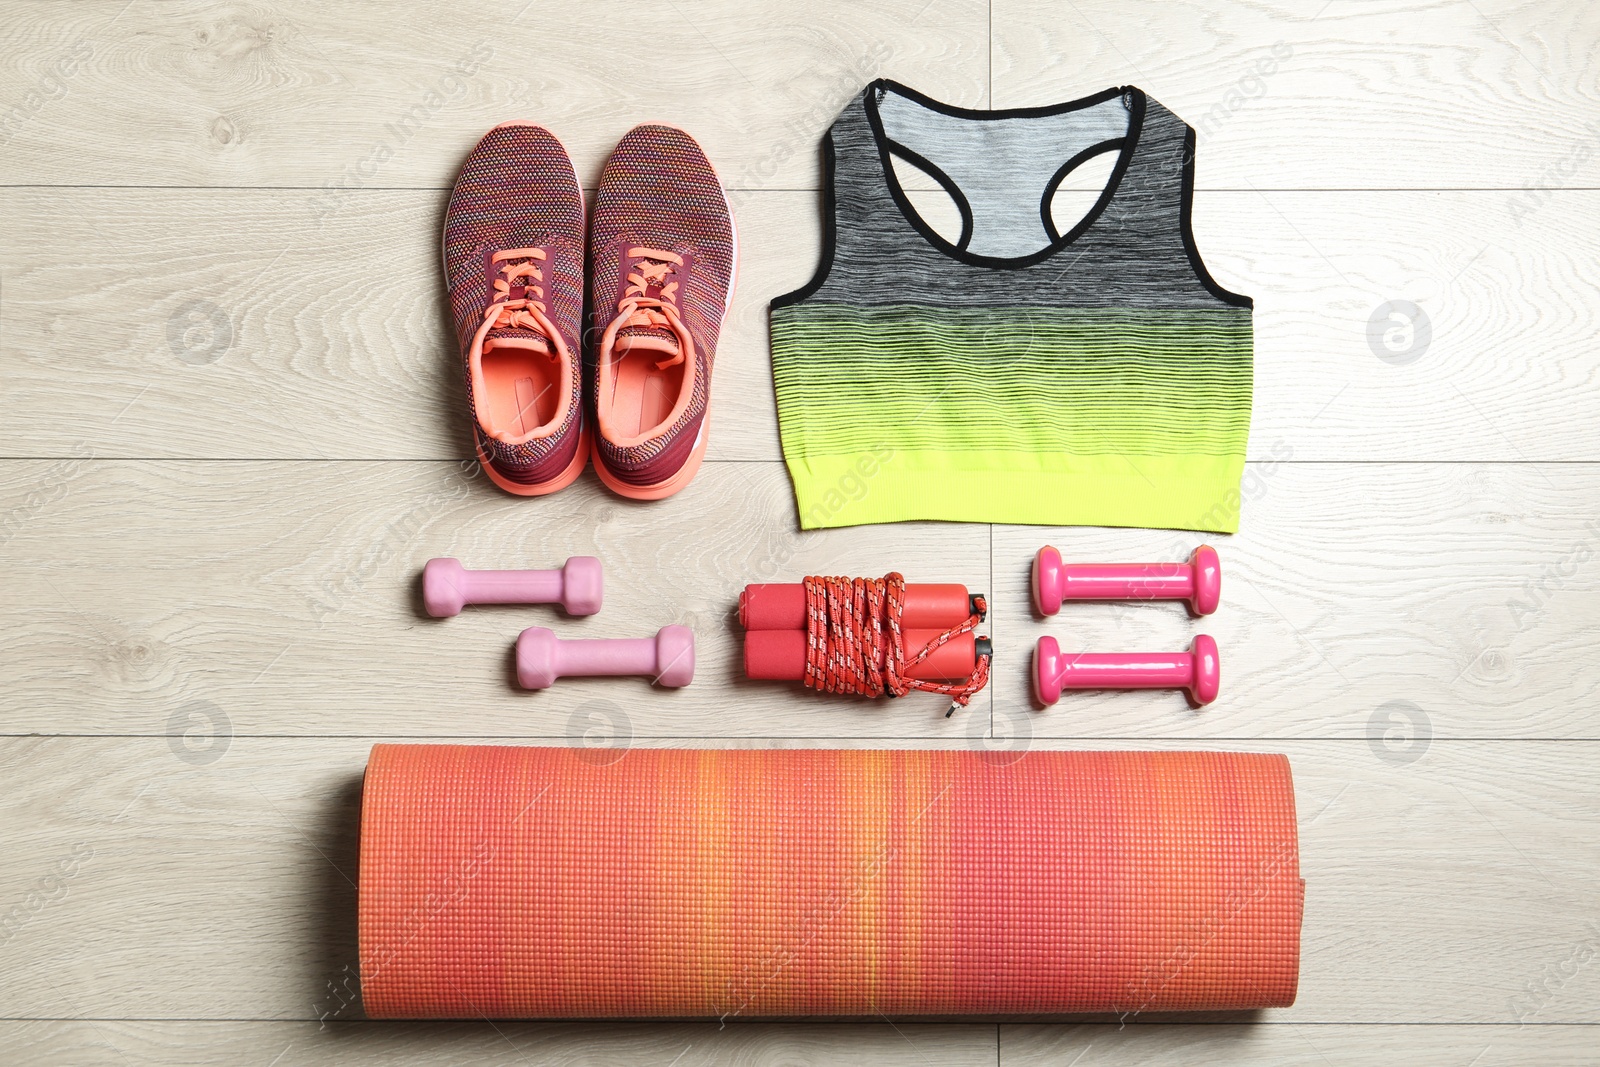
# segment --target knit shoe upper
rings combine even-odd
[[[572,164],[561,142],[540,126],[512,123],[490,130],[470,153],[454,186],[444,222],[444,264],[478,453],[492,479],[511,492],[538,494],[560,488],[580,474],[585,458],[580,337],[583,293],[583,198]]]
[[[603,482],[626,496],[667,496],[687,483],[702,456],[714,356],[736,269],[736,247],[732,218],[716,173],[697,143],[684,131],[663,125],[640,125],[623,137],[602,171],[590,222],[589,279],[595,358],[596,460]]]

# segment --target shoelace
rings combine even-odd
[[[628,274],[623,298],[619,301],[617,317],[608,328],[602,340],[602,348],[606,350],[622,328],[631,327],[664,328],[671,330],[678,339],[678,354],[656,364],[657,369],[664,369],[684,362],[693,352],[693,340],[682,322],[677,304],[679,284],[675,277],[668,280],[683,264],[682,257],[667,251],[635,246],[627,251],[628,258],[645,261],[636,263],[633,271]],[[649,289],[655,287],[659,296],[649,296]]]
[[[553,355],[562,356],[567,352],[559,332],[550,320],[544,298],[544,274],[538,265],[546,260],[546,253],[538,247],[500,250],[492,255],[491,262],[498,265],[498,274],[494,280],[494,294],[475,337],[475,344],[479,346],[490,331],[499,328],[519,328],[537,330],[550,342]],[[521,295],[515,295],[520,287]]]
[[[991,657],[979,654],[973,672],[963,681],[952,683],[907,678],[907,672],[950,640],[976,629],[987,612],[983,597],[974,597],[974,613],[963,623],[944,632],[908,661],[900,622],[906,586],[902,575],[894,571],[879,579],[810,576],[804,579],[807,608],[807,661],[804,685],[827,692],[844,692],[867,696],[903,696],[914,690],[950,695],[952,702],[947,718],[987,684]]]

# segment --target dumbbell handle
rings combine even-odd
[[[560,640],[558,661],[561,674],[565,676],[616,676],[654,673],[656,666],[656,642],[653,637],[632,639],[564,639]]]
[[[547,603],[559,600],[564,589],[560,572],[555,570],[475,570],[464,572],[465,591],[472,603],[483,604]]]
[[[695,661],[693,633],[686,626],[663,627],[654,637],[631,639],[559,639],[551,630],[541,627],[529,627],[519,635],[516,645],[516,664],[519,683],[530,690],[548,688],[558,677],[644,675],[665,687],[681,687],[692,681]]]
[[[1035,605],[1043,615],[1055,615],[1063,600],[1187,600],[1196,615],[1207,615],[1216,610],[1220,597],[1220,562],[1214,549],[1203,545],[1195,549],[1188,562],[1106,564],[1102,563],[1063,563],[1057,550],[1049,545],[1042,548],[1035,559],[1032,582]]]
[[[1220,682],[1220,666],[1217,648],[1213,638],[1198,634],[1189,652],[1174,653],[1083,653],[1063,654],[1055,638],[1043,636],[1036,647],[1033,666],[1035,692],[1043,704],[1054,704],[1063,689],[1124,689],[1173,688],[1187,690],[1193,703],[1204,706],[1217,698]]]
[[[454,558],[437,558],[429,561],[423,572],[423,593],[426,610],[434,617],[453,617],[467,604],[507,604],[560,603],[569,614],[576,616],[592,615],[600,610],[603,593],[603,576],[600,561],[593,556],[569,557],[563,568],[546,570],[467,570]]]

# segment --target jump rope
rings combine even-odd
[[[965,621],[941,632],[908,658],[903,619],[907,586],[900,572],[890,572],[881,579],[811,576],[803,579],[806,603],[806,653],[805,686],[829,693],[845,693],[870,697],[901,697],[915,690],[946,695],[953,701],[946,717],[965,706],[988,682],[991,655],[985,642],[979,646],[972,671],[963,680],[943,681],[911,677],[910,672],[951,640],[974,631],[988,613],[984,596],[971,596],[972,611]]]

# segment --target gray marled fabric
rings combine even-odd
[[[1060,236],[1046,227],[1045,192],[1053,191],[1052,180],[1063,165],[1091,147],[1112,142],[1121,147],[1129,130],[1130,112],[1121,99],[1111,99],[1078,111],[1045,116],[974,121],[932,110],[896,93],[882,94],[877,111],[888,143],[921,155],[954,184],[953,195],[968,205],[972,224],[966,250],[983,256],[1022,257],[1036,252]]]
[[[1185,201],[1186,162],[1192,153],[1191,129],[1161,104],[1132,87],[1083,104],[1024,112],[947,112],[926,106],[885,82],[875,82],[851,101],[832,126],[834,211],[832,256],[820,287],[781,298],[865,306],[906,303],[953,307],[1009,306],[1194,308],[1249,305],[1249,299],[1225,293],[1210,280],[1186,236]],[[963,193],[972,210],[969,247],[961,251],[923,225],[898,190],[888,153],[889,140],[933,162]],[[1041,199],[1055,172],[1081,150],[1113,138],[1121,139],[1118,168],[1097,207],[1074,231],[1053,242],[1041,213]],[[874,120],[880,117],[887,136],[882,147],[875,135]]]

